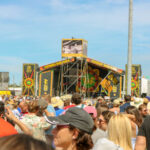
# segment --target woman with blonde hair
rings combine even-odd
[[[123,114],[120,114],[116,115],[112,116],[112,117],[109,122],[108,127],[108,139],[112,141],[116,144],[120,146],[125,150],[132,150],[131,138],[132,134],[131,125],[130,120]]]
[[[123,114],[116,114],[118,115],[113,115],[110,120],[108,126],[108,139],[105,138],[101,139],[98,140],[93,149],[94,150],[110,150],[108,149],[115,150],[132,150],[131,138],[132,134],[131,129],[131,124],[129,119]]]

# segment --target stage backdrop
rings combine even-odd
[[[132,96],[140,97],[141,93],[141,65],[132,65],[132,75],[131,86],[131,90]],[[127,64],[126,66],[126,93],[127,91]]]
[[[23,64],[23,73],[22,88],[22,95],[32,96],[35,95],[35,85],[36,75],[36,71],[38,67],[38,65],[36,64]]]
[[[52,94],[53,90],[53,77],[54,71],[52,70],[48,70],[50,71],[42,72],[40,73],[39,78],[39,96],[50,94],[51,97],[53,93]]]

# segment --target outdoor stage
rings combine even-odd
[[[122,78],[124,74],[123,70],[95,60],[93,59],[88,58],[84,57],[80,58],[74,57],[74,58],[62,60],[62,61],[57,62],[43,66],[39,67],[37,84],[38,84],[37,90],[37,94],[40,96],[45,94],[49,94],[52,96],[59,96],[67,94],[71,94],[75,92],[78,92],[82,94],[86,97],[96,97],[100,95],[105,95],[109,96],[113,98],[121,97],[122,85]]]

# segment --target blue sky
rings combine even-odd
[[[10,71],[10,82],[12,82],[12,76],[15,76],[15,82],[20,83],[22,79],[22,63],[37,63],[41,66],[53,62],[61,60],[61,39],[74,37],[77,38],[82,38],[88,40],[88,57],[93,58],[100,61],[117,67],[125,70],[125,65],[127,61],[128,39],[128,0],[12,0],[0,0],[0,53],[1,51],[0,60],[1,60],[0,67],[0,71]],[[144,76],[150,76],[150,34],[150,0],[134,0],[133,29],[133,64],[142,64],[142,71]]]

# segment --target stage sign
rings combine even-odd
[[[42,71],[56,67],[62,65],[70,63],[75,61],[75,60],[73,57],[72,59],[68,59],[61,61],[59,61],[55,63],[53,63],[43,66],[40,67],[40,71]]]
[[[11,95],[11,91],[0,91],[0,95]]]
[[[141,65],[132,65],[132,72],[131,87],[131,95],[133,96],[140,97],[141,93]],[[126,92],[127,90],[127,64],[126,66]]]
[[[35,84],[36,70],[38,67],[38,65],[36,64],[23,64],[23,73],[22,88],[22,95],[26,95],[31,96],[35,95]]]
[[[54,71],[52,70],[49,71],[40,73],[39,80],[39,96],[50,94],[48,95],[52,96],[53,81],[53,77]]]
[[[120,80],[120,76],[116,74],[112,73],[110,73],[107,77],[103,79],[101,83],[102,91],[103,92],[108,96],[115,97],[120,97],[120,86],[119,85],[120,81],[118,80]]]
[[[87,41],[83,39],[62,39],[62,57],[86,57],[87,55]]]

